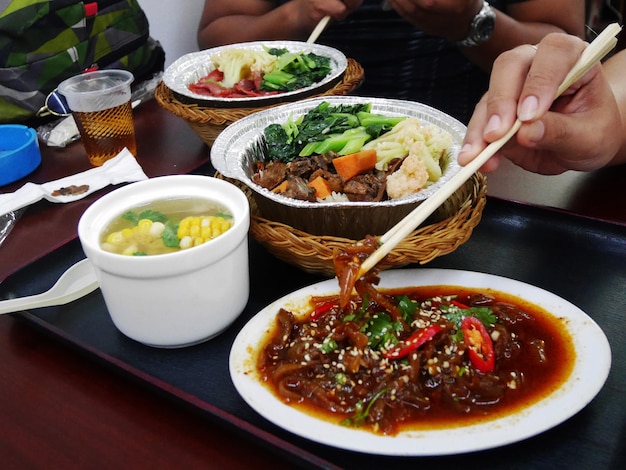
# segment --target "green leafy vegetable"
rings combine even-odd
[[[457,331],[453,336],[456,341],[463,341],[463,333],[461,327],[461,323],[465,317],[472,316],[476,318],[486,326],[491,326],[497,322],[497,318],[491,309],[487,307],[471,307],[463,308],[453,304],[451,305],[442,305],[442,311],[444,312],[444,316],[454,324]]]
[[[160,222],[165,223],[168,221],[168,217],[164,214],[158,211],[150,209],[138,213],[135,211],[128,211],[122,215],[122,218],[130,221],[136,225],[143,219],[148,219],[154,222]]]
[[[270,124],[263,130],[268,149],[267,160],[289,162],[299,156],[308,156],[314,154],[322,154],[332,150],[341,155],[358,152],[369,141],[392,128],[396,123],[402,121],[405,117],[388,117],[371,113],[371,103],[359,103],[351,105],[333,105],[325,101],[295,120],[290,118],[284,125],[278,124]],[[362,123],[361,118],[367,123]]]
[[[415,311],[418,309],[419,305],[418,303],[413,301],[406,295],[401,295],[403,296],[398,296],[397,301],[398,307],[403,318],[406,323],[410,324],[413,319]]]
[[[381,312],[373,316],[362,328],[362,332],[368,336],[370,346],[374,349],[378,348],[383,345],[387,347],[398,342],[395,332],[402,331],[402,325],[397,322],[394,322],[389,314]]]
[[[463,309],[453,305],[449,306],[442,306],[442,309],[446,318],[455,324],[455,326],[460,327],[462,320],[467,316],[472,316],[478,319],[486,326],[490,326],[496,323],[497,318],[489,307],[470,307],[466,309]]]
[[[351,416],[340,422],[341,425],[351,427],[358,427],[364,424],[366,419],[373,404],[382,396],[387,392],[388,388],[384,388],[376,393],[369,402],[366,407],[362,400],[359,400],[355,406],[355,413]]]
[[[165,228],[161,236],[164,243],[167,247],[173,247],[175,248],[180,246],[180,242],[177,235],[178,227],[177,225],[169,221],[165,223]]]
[[[321,345],[321,350],[325,353],[329,353],[339,348],[338,343],[329,336],[324,339]]]
[[[290,52],[286,49],[271,48],[267,50],[271,54],[279,57],[275,67],[272,71],[265,73],[259,88],[266,91],[291,91],[310,86],[323,80],[331,71],[330,62],[330,58],[312,53],[306,53],[300,52],[296,53]]]

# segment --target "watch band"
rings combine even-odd
[[[457,45],[464,47],[473,47],[481,44],[488,40],[493,33],[495,26],[495,20],[496,16],[495,12],[487,1],[483,1],[483,4],[480,10],[474,17],[470,25],[470,29],[467,37],[461,41],[457,41]]]

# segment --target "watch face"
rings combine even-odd
[[[485,41],[490,38],[494,30],[495,23],[492,17],[484,17],[477,25],[476,31],[480,41]]]

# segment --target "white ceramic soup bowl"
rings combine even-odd
[[[249,202],[243,192],[235,186],[223,180],[200,175],[176,175],[159,177],[131,184],[115,190],[96,201],[83,213],[78,225],[78,235],[84,251],[93,264],[107,308],[114,324],[126,336],[147,345],[166,348],[184,347],[205,341],[217,335],[231,325],[247,304],[249,293],[248,231],[250,222]],[[104,251],[100,245],[101,233],[111,221],[126,211],[153,201],[168,198],[189,198],[193,197],[212,200],[226,207],[234,217],[234,225],[223,234],[201,245],[172,253],[146,256],[127,256]]]

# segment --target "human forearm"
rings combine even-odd
[[[496,10],[496,19],[494,32],[491,38],[479,46],[467,48],[461,48],[462,52],[471,60],[486,71],[490,71],[495,58],[505,51],[522,44],[535,44],[548,34],[554,32],[564,32],[584,39],[584,3],[580,0],[564,2],[560,0],[548,5],[545,1],[543,6],[534,6],[535,2],[526,2],[510,6],[508,13]]]
[[[541,22],[523,22],[501,12],[496,11],[496,26],[492,37],[487,41],[479,46],[467,48],[461,48],[462,53],[474,63],[486,71],[490,71],[494,60],[503,52],[517,46],[524,44],[535,44],[548,34],[554,32],[569,32],[553,24]],[[581,38],[583,34],[574,34]]]
[[[240,42],[270,40],[306,40],[320,20],[326,16],[339,20],[344,18],[361,6],[363,0],[293,0],[278,6],[268,0],[207,0],[198,29],[198,44],[201,49]]]
[[[201,49],[240,42],[264,40],[301,40],[306,38],[316,23],[301,16],[296,7],[296,2],[289,2],[279,7],[262,14],[234,14],[217,18],[198,30],[198,44]]]

